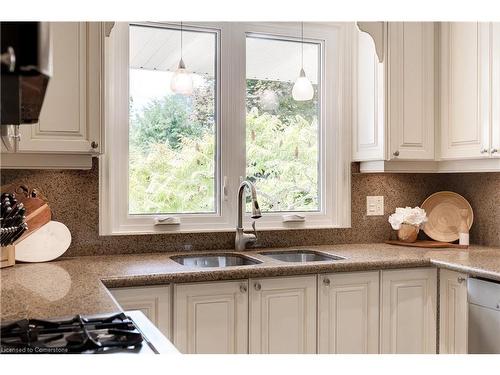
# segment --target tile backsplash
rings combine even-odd
[[[471,204],[474,210],[474,222],[471,232],[471,242],[477,244],[500,246],[500,173],[438,174],[362,174],[354,172],[352,176],[352,227],[343,229],[296,230],[284,231],[260,231],[258,245],[271,247],[345,243],[382,242],[390,237],[393,232],[386,218],[399,206],[417,206],[429,195],[439,190],[451,190],[463,195]],[[65,223],[72,233],[72,244],[64,256],[103,255],[125,253],[176,251],[189,247],[195,250],[227,249],[234,246],[234,233],[165,234],[157,235],[108,236],[98,236],[98,165],[96,158],[92,170],[1,170],[1,185],[25,183],[31,187],[37,187],[47,198],[53,213],[53,219]],[[366,216],[366,195],[383,195],[385,207],[383,216]]]

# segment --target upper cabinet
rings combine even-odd
[[[384,24],[385,45],[383,63],[379,62],[374,43],[370,35],[360,31],[355,32],[353,55],[354,81],[353,98],[354,102],[353,151],[353,158],[360,161],[381,160],[434,160],[434,23],[426,22],[413,22],[407,23],[399,22]]]
[[[385,103],[384,98],[384,64],[380,62],[376,53],[374,41],[370,35],[364,32],[359,31],[355,31],[354,39],[353,58],[353,85],[352,89],[353,97],[353,125],[352,129],[353,141],[352,147],[354,160],[381,160],[385,159],[385,138],[384,107]]]
[[[392,22],[388,25],[387,82],[387,120],[389,140],[389,159],[420,160],[434,160],[434,22]]]
[[[353,160],[361,162],[361,172],[475,172],[500,171],[500,23],[475,23],[389,22],[381,26],[376,22],[372,29],[378,30],[373,40],[370,35],[357,30],[354,40],[353,67],[354,74],[353,95]],[[378,62],[376,51],[384,50],[382,62]],[[363,23],[363,30],[372,30]],[[374,39],[379,45],[375,46]]]
[[[52,22],[51,26],[53,74],[49,82],[38,124],[19,126],[19,140],[15,146],[15,152],[2,155],[2,167],[37,167],[37,163],[42,167],[59,167],[54,164],[54,153],[60,160],[70,155],[81,156],[74,159],[77,166],[91,165],[91,156],[99,153],[101,149],[102,90],[101,85],[103,77],[103,28],[100,23],[86,22]],[[3,147],[2,152],[8,151]]]
[[[495,158],[500,158],[500,23],[491,23],[491,75],[492,73],[491,82],[491,101],[492,105],[491,112],[492,117],[491,120],[491,126],[490,155]]]
[[[490,134],[492,122],[491,113],[491,75],[492,57],[489,51],[492,51],[491,37],[492,25],[488,23],[454,22],[454,23],[441,23],[441,159],[451,159],[484,158],[489,157],[492,151],[490,143]]]

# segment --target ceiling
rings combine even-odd
[[[294,82],[298,75],[301,64],[301,42],[287,41],[257,37],[247,37],[246,46],[246,61],[247,79],[255,79]],[[175,29],[140,26],[130,26],[130,66],[134,69],[169,71],[175,71],[180,57],[180,31]],[[213,77],[215,70],[216,33],[183,30],[183,58],[189,71],[195,73]],[[314,85],[318,82],[319,44],[304,43],[304,70]]]

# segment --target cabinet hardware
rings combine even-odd
[[[260,283],[256,283],[255,282],[254,287],[256,291],[260,291],[261,289],[261,285]]]
[[[94,141],[91,142],[91,147],[94,149],[98,148],[98,143]]]
[[[330,286],[331,282],[329,278],[324,278],[323,280],[323,284],[326,286]]]
[[[494,148],[492,148],[490,152],[491,152],[491,154],[497,153],[498,151],[498,149]]]
[[[462,283],[467,280],[465,279],[467,278],[462,277],[458,277],[457,279],[458,283]]]
[[[0,56],[1,63],[2,63],[8,67],[9,72],[13,72],[15,71],[16,63],[16,57],[14,49],[10,46],[9,45],[6,52],[2,53]]]
[[[247,291],[247,286],[245,285],[240,285],[240,292],[242,293],[246,293]]]
[[[484,148],[479,152],[482,154],[488,153],[488,150],[485,148]]]
[[[401,153],[397,150],[393,152],[393,156],[398,157],[400,154]]]

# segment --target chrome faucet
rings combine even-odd
[[[252,204],[252,212],[251,219],[257,219],[261,217],[261,213],[257,199],[256,189],[252,183],[248,181],[242,181],[239,187],[238,192],[238,221],[236,230],[235,245],[235,250],[239,251],[246,250],[247,244],[251,244],[255,243],[257,239],[255,225],[255,221],[252,223],[253,233],[245,233],[243,227],[244,200],[244,196],[245,188],[250,189]]]

